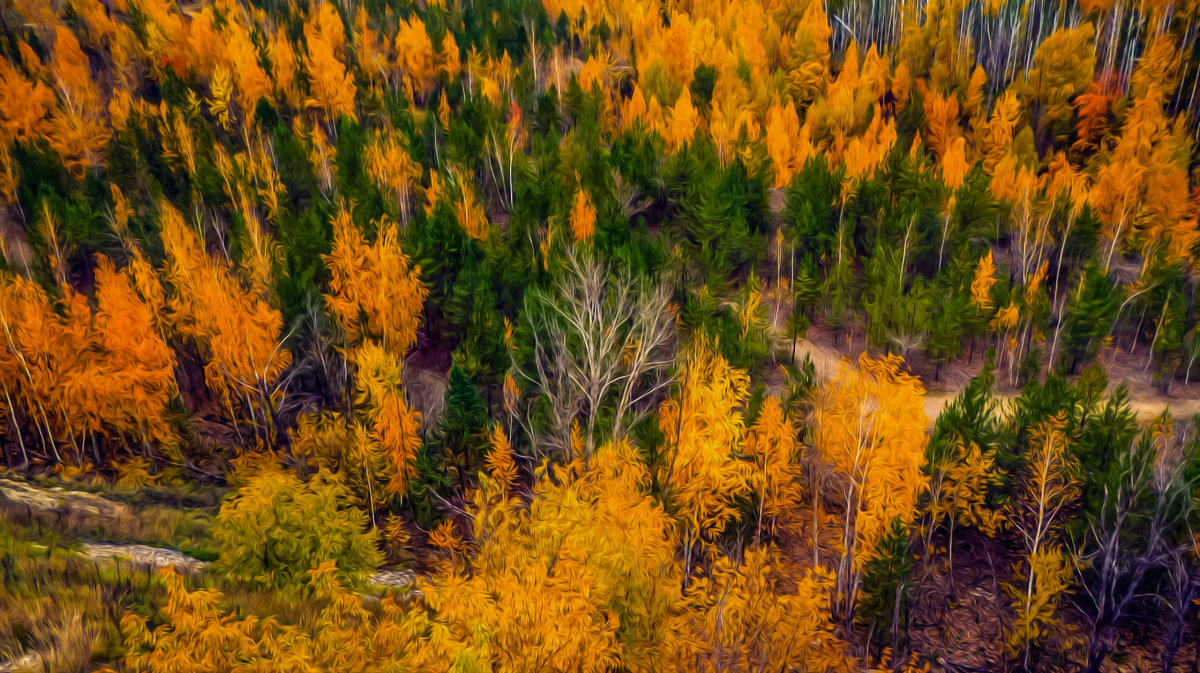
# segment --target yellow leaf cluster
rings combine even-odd
[[[1005,520],[1004,512],[991,506],[987,499],[989,491],[1000,485],[1000,478],[996,469],[994,451],[983,451],[976,443],[965,444],[960,441],[937,465],[931,465],[934,474],[929,507],[931,518],[930,526],[936,527],[950,521],[962,526],[973,527],[992,537],[996,534]]]
[[[394,44],[398,64],[404,75],[405,83],[411,92],[418,94],[423,98],[427,95],[437,73],[437,67],[435,50],[422,20],[414,15],[408,20],[400,21]],[[452,36],[449,41],[454,42]]]
[[[238,402],[255,409],[273,404],[273,400],[261,391],[269,390],[291,361],[291,353],[282,345],[283,323],[282,314],[256,294],[244,288],[228,264],[209,256],[195,230],[185,223],[179,211],[165,201],[160,204],[162,236],[168,260],[164,274],[173,291],[167,296],[167,308],[173,328],[180,334],[194,340],[207,358],[205,373],[210,385],[221,397],[227,411],[232,413]]]
[[[428,291],[420,279],[420,268],[411,266],[408,258],[400,248],[396,224],[386,217],[376,223],[377,232],[374,244],[369,244],[344,207],[333,219],[334,240],[331,252],[325,258],[330,270],[330,293],[326,296],[327,304],[351,342],[357,343],[369,338],[380,338],[385,348],[394,353],[403,354],[415,345],[423,307]]]
[[[3,378],[6,407],[20,402],[35,427],[48,431],[49,449],[58,456],[57,444],[103,432],[112,437],[125,437],[132,443],[169,443],[176,440],[166,421],[167,406],[175,392],[174,355],[156,329],[155,308],[138,296],[128,274],[117,270],[111,261],[102,256],[96,263],[96,309],[94,314],[85,298],[66,285],[60,286],[61,298],[50,298],[38,285],[22,277],[0,274],[0,323],[3,327],[0,355],[0,374]]]
[[[971,295],[973,304],[982,311],[989,311],[992,307],[991,289],[996,282],[996,271],[992,252],[990,249],[987,254],[980,259],[975,271],[974,279],[971,285]]]
[[[734,499],[749,489],[747,465],[733,455],[742,442],[744,427],[740,408],[748,398],[749,376],[745,371],[731,366],[715,349],[715,345],[702,338],[685,352],[680,363],[680,387],[677,396],[664,402],[659,411],[659,424],[669,457],[660,477],[668,490],[671,500],[679,507],[693,540],[717,535],[735,514]]]
[[[572,233],[575,243],[590,240],[594,232],[596,220],[596,213],[586,189],[581,185],[576,192],[570,214],[570,221]]]
[[[407,148],[397,141],[397,135],[394,131],[377,135],[372,143],[366,148],[365,155],[368,171],[381,191],[394,195],[401,218],[406,222],[411,206],[411,192],[414,181],[420,177],[421,166],[412,160]]]
[[[813,439],[815,449],[823,462],[833,468],[828,489],[837,494],[834,504],[843,523],[846,552],[852,569],[861,568],[883,539],[895,518],[910,522],[926,482],[919,476],[923,465],[927,422],[923,398],[924,390],[919,381],[901,370],[903,360],[897,356],[875,359],[863,354],[856,368],[844,363],[835,379],[819,393]]]
[[[679,670],[698,673],[715,670],[746,673],[773,668],[819,672],[849,671],[845,645],[836,635],[829,617],[832,578],[823,572],[789,573],[786,564],[772,547],[754,547],[747,550],[741,564],[724,557],[715,563],[710,576],[698,578],[688,593],[687,637],[679,639],[680,650],[676,656]]]
[[[323,111],[330,121],[335,121],[339,114],[355,117],[355,99],[357,90],[351,74],[347,72],[343,59],[345,40],[344,27],[332,3],[321,3],[320,8],[309,21],[306,27],[308,54],[306,62],[310,85],[310,97],[306,103],[310,107]]]
[[[403,495],[415,473],[414,461],[423,441],[419,433],[420,414],[408,407],[402,381],[403,361],[374,341],[367,341],[354,351],[352,356],[356,369],[356,406],[366,410],[372,426],[372,438],[382,450],[387,460],[389,479],[385,490],[390,495]]]

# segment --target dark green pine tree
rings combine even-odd
[[[730,289],[736,275],[748,263],[761,259],[765,250],[764,235],[767,210],[765,178],[761,173],[751,171],[739,156],[722,167],[712,140],[699,135],[695,141],[668,160],[667,175],[668,193],[677,204],[674,232],[680,239],[685,252],[698,276],[698,283],[706,283],[718,296]]]
[[[788,328],[792,341],[792,358],[794,359],[797,339],[804,336],[811,323],[811,319],[818,305],[820,297],[820,282],[817,267],[810,254],[802,261],[793,281],[793,308],[788,320]]]
[[[1166,393],[1182,362],[1187,313],[1186,299],[1180,290],[1172,288],[1167,295],[1157,322],[1155,333],[1152,342],[1152,358],[1154,366],[1153,376],[1162,392]]]
[[[881,542],[875,556],[866,563],[859,599],[853,614],[853,622],[866,633],[866,639],[874,657],[880,656],[885,648],[892,650],[892,661],[907,661],[907,643],[908,617],[913,579],[913,562],[908,527],[897,517],[892,523],[891,529]]]
[[[458,467],[461,471],[472,471],[482,460],[483,448],[486,444],[485,431],[489,417],[487,405],[477,388],[457,362],[451,366],[445,397],[445,413],[435,432],[435,441],[440,447],[447,464]]]
[[[1072,373],[1077,373],[1081,364],[1092,357],[1099,351],[1101,339],[1109,334],[1112,329],[1118,308],[1119,300],[1118,292],[1112,281],[1094,260],[1085,266],[1079,282],[1069,299],[1063,331],[1065,367]]]
[[[930,359],[935,362],[935,380],[939,380],[942,365],[962,354],[962,344],[967,335],[966,318],[971,312],[970,296],[949,287],[941,286],[930,289],[929,309],[930,313],[928,337],[926,343],[926,352]]]
[[[909,288],[905,288],[899,256],[881,245],[868,261],[864,281],[862,305],[869,318],[868,335],[874,345],[889,352],[900,354],[907,357],[910,352],[924,343],[930,324],[930,300],[932,296],[923,278],[918,277]]]
[[[830,172],[826,158],[820,154],[807,162],[802,170],[794,176],[786,191],[786,203],[783,213],[783,221],[787,224],[790,242],[794,253],[803,256],[811,256],[815,259],[832,254],[836,245],[837,213],[832,199],[840,190],[840,175]]]
[[[494,295],[485,285],[475,294],[470,319],[455,354],[456,368],[461,370],[472,382],[488,391],[488,408],[492,406],[492,393],[499,387],[502,377],[511,364],[505,340],[505,326],[503,317],[496,309]]]
[[[839,246],[825,279],[821,285],[822,302],[826,310],[826,324],[838,334],[853,317],[852,312],[857,301],[856,292],[857,288],[853,271],[851,267],[851,251],[843,244]]]
[[[486,429],[489,418],[487,405],[475,386],[457,364],[451,364],[444,400],[445,413],[419,452],[416,462],[416,475],[411,486],[411,498],[406,499],[411,503],[415,520],[422,525],[434,524],[439,517],[437,503],[448,499],[465,486],[470,475],[476,471],[483,460],[486,446]]]

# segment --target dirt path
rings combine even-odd
[[[1130,390],[1130,406],[1137,413],[1139,420],[1148,421],[1157,417],[1165,410],[1169,410],[1175,420],[1184,420],[1200,413],[1200,391],[1194,390],[1195,386],[1184,390],[1180,396],[1163,395],[1141,382],[1117,377],[1122,368],[1105,363],[1112,379],[1109,386],[1110,393],[1119,383],[1125,382]],[[818,381],[827,381],[836,375],[839,365],[852,359],[850,355],[832,346],[807,339],[799,339],[796,344],[796,360],[801,363],[806,357],[811,358]],[[969,384],[972,375],[962,370],[952,370],[948,368],[935,388],[927,391],[925,397],[925,409],[931,427],[938,416]],[[1009,391],[995,391],[1002,408],[1019,393]],[[785,348],[790,349],[790,340]]]

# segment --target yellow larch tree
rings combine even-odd
[[[194,340],[206,359],[205,374],[209,386],[220,398],[226,412],[236,417],[236,408],[241,405],[251,415],[252,423],[266,431],[268,439],[273,438],[275,409],[283,392],[279,388],[281,374],[291,363],[291,355],[283,343],[283,321],[281,313],[259,295],[245,288],[228,262],[210,257],[197,233],[173,206],[164,201],[160,203],[161,230],[168,261],[163,272],[171,290],[167,297],[167,309],[173,329],[180,335]]]
[[[927,515],[922,523],[926,554],[933,553],[933,537],[943,525],[948,528],[947,545],[949,571],[953,574],[954,531],[957,526],[974,528],[989,536],[996,536],[1005,520],[1004,512],[988,503],[989,492],[1000,486],[1000,474],[995,463],[995,451],[982,449],[973,442],[968,443],[959,440],[932,458],[929,465],[930,485]]]
[[[3,374],[4,400],[15,430],[20,431],[13,410],[22,406],[33,427],[27,438],[18,437],[22,453],[27,455],[27,445],[36,437],[44,458],[60,464],[64,458],[59,447],[75,443],[75,436],[93,429],[97,414],[91,412],[71,395],[82,391],[64,386],[67,380],[79,381],[86,360],[79,354],[89,354],[90,346],[87,330],[90,319],[84,299],[70,291],[58,303],[47,296],[40,286],[24,277],[0,273],[0,324],[3,328],[4,349],[0,356],[0,370]],[[76,460],[82,463],[82,457],[76,448]]]
[[[573,239],[577,243],[590,240],[595,230],[596,212],[586,188],[581,183],[574,197],[570,215],[570,222]]]
[[[419,432],[420,414],[408,407],[403,386],[403,362],[397,355],[386,350],[375,341],[368,341],[353,351],[351,356],[355,363],[356,406],[369,421],[373,440],[377,443],[388,463],[388,481],[384,489],[389,496],[404,495],[415,472],[414,462],[423,440]]]
[[[345,33],[342,21],[332,3],[322,3],[317,11],[306,24],[308,54],[306,62],[310,85],[310,97],[307,102],[308,106],[324,112],[328,124],[332,125],[340,113],[355,118],[355,101],[357,90],[352,77],[344,65]]]
[[[690,93],[684,91],[670,110],[663,131],[664,138],[671,149],[677,151],[692,140],[696,132],[698,120],[696,111],[691,101]]]
[[[1070,449],[1065,417],[1061,413],[1035,427],[1020,475],[1017,493],[1012,502],[1009,519],[1020,536],[1023,557],[1017,573],[1018,581],[1004,586],[1012,598],[1017,617],[1008,633],[1007,644],[1011,653],[1023,653],[1027,662],[1030,649],[1047,634],[1047,629],[1056,622],[1055,613],[1074,570],[1062,544],[1064,520],[1080,495],[1077,479],[1078,464]]]
[[[950,149],[952,144],[959,133],[958,118],[960,114],[958,99],[954,93],[943,96],[934,91],[928,91],[924,103],[926,129],[923,135],[925,143],[937,159],[941,160]]]
[[[1107,83],[1099,79],[1091,82],[1087,92],[1077,96],[1071,104],[1076,110],[1078,120],[1075,129],[1077,138],[1071,146],[1072,151],[1087,153],[1098,148],[1099,142],[1108,131],[1110,124],[1108,117],[1116,95]]]
[[[541,468],[528,504],[515,492],[506,460],[479,476],[479,486],[471,499],[472,543],[465,550],[452,531],[438,531],[439,542],[466,555],[461,564],[444,566],[429,583],[422,583],[419,612],[425,612],[454,645],[451,658],[465,666],[512,673],[529,670],[602,672],[620,666],[647,673],[671,666],[666,654],[674,636],[668,627],[679,608],[681,579],[675,562],[671,520],[648,494],[649,476],[633,448],[625,442],[599,447],[586,465],[581,458],[563,466]]]
[[[0,174],[0,191],[11,201],[15,200],[18,180],[15,163],[10,154],[10,146],[15,142],[30,143],[45,135],[49,129],[49,115],[56,103],[53,91],[38,81],[30,81],[5,58],[0,61]],[[31,53],[28,57],[36,60],[36,56]]]
[[[107,117],[107,107],[93,78],[89,61],[74,34],[63,25],[57,25],[54,32],[54,58],[50,67],[53,84],[61,99],[61,104],[52,114],[46,138],[50,145],[58,154],[70,173],[77,178],[82,178],[86,171],[103,166],[105,149],[111,134],[110,126]]]
[[[454,204],[456,216],[460,225],[469,238],[480,241],[488,239],[491,229],[491,225],[483,206],[476,193],[473,181],[462,179],[458,172],[452,170],[450,174],[459,188],[460,197]]]
[[[812,103],[823,93],[829,74],[829,38],[832,31],[822,2],[808,2],[799,22],[790,41],[790,52],[788,56],[788,85],[793,98],[800,104],[806,106]]]
[[[390,76],[391,67],[389,46],[386,37],[380,34],[375,28],[366,7],[360,5],[355,12],[354,18],[353,41],[352,47],[358,54],[358,59],[364,75],[369,79],[373,81],[385,79],[392,83]]]
[[[429,291],[419,279],[420,267],[412,267],[400,247],[396,223],[386,218],[376,222],[376,242],[369,245],[345,207],[334,217],[334,244],[326,259],[331,275],[327,306],[342,328],[346,338],[345,356],[355,369],[355,406],[354,431],[363,463],[373,465],[382,460],[386,467],[364,473],[364,488],[372,513],[388,497],[403,496],[415,472],[414,461],[421,445],[420,414],[409,406],[403,384],[404,357],[416,343],[423,305]],[[375,496],[374,485],[376,477],[386,479],[381,495]]]
[[[272,68],[272,88],[275,95],[279,100],[288,102],[294,107],[299,107],[298,90],[295,84],[297,72],[297,57],[291,42],[282,27],[277,27],[274,33],[269,36],[268,50]]]
[[[414,100],[423,100],[427,97],[437,74],[437,55],[423,21],[414,14],[410,19],[400,21],[394,44],[397,65],[403,73],[404,81]]]
[[[402,357],[416,343],[423,305],[429,291],[420,280],[420,268],[411,265],[408,257],[400,247],[397,225],[386,217],[376,223],[377,232],[374,244],[369,244],[344,207],[333,219],[334,240],[331,251],[325,258],[330,272],[330,293],[326,295],[327,305],[340,324],[350,343],[359,343],[367,339],[379,339],[387,350]]]
[[[805,144],[798,142],[801,135],[801,125],[795,107],[789,103],[776,103],[768,110],[766,128],[766,145],[773,164],[775,173],[774,186],[780,188],[787,186],[796,172],[802,169],[804,163],[808,158],[805,154]]]
[[[984,159],[984,168],[990,174],[994,174],[997,165],[1009,152],[1021,114],[1021,104],[1016,92],[1011,89],[1004,93],[996,104],[986,124],[981,125],[979,129],[979,137],[976,142]]]
[[[1118,252],[1127,248],[1130,242],[1136,243],[1144,254],[1163,250],[1171,260],[1185,260],[1198,237],[1188,198],[1188,182],[1184,148],[1190,144],[1182,124],[1171,121],[1164,112],[1165,93],[1160,86],[1150,86],[1144,96],[1133,101],[1110,160],[1100,169],[1090,195],[1090,201],[1102,224],[1102,235],[1109,247],[1104,257],[1106,269]]]
[[[827,472],[818,482],[820,498],[840,519],[841,558],[827,559],[835,570],[834,612],[839,618],[848,620],[856,602],[866,564],[897,518],[907,524],[911,522],[926,484],[920,473],[924,462],[927,422],[923,398],[924,390],[919,381],[901,370],[904,361],[896,355],[877,360],[863,353],[855,367],[845,362],[832,382],[819,392],[813,439],[818,472]],[[816,545],[813,553],[821,564]]]
[[[981,258],[976,268],[971,286],[971,294],[972,304],[978,309],[986,314],[993,308],[993,301],[991,293],[993,287],[997,281],[995,264],[992,251],[989,249],[986,255]]]
[[[257,50],[253,43],[246,27],[238,22],[232,22],[226,32],[227,38],[227,55],[229,67],[236,81],[237,99],[244,120],[252,120],[260,97],[272,101],[272,88],[271,81],[259,63]]]
[[[176,441],[166,419],[166,410],[175,390],[174,355],[155,328],[154,309],[138,296],[126,274],[116,270],[112,262],[101,255],[96,264],[95,314],[84,297],[65,284],[59,287],[60,298],[52,298],[27,278],[0,276],[0,323],[3,327],[0,372],[4,372],[4,402],[11,417],[14,407],[22,407],[42,450],[60,460],[59,443],[72,445],[77,463],[82,461],[82,450],[88,443],[95,459],[100,460],[97,435],[102,431],[109,447],[122,438],[148,449]],[[27,450],[24,434],[19,439],[23,451]]]
[[[29,142],[44,135],[47,130],[47,117],[56,104],[54,93],[51,89],[40,82],[27,80],[24,75],[7,60],[3,58],[0,63],[0,133],[4,134],[0,138],[6,148],[11,142]]]
[[[413,201],[412,193],[415,182],[420,176],[421,165],[413,160],[408,150],[402,143],[397,141],[400,134],[390,129],[389,132],[377,134],[365,151],[365,159],[368,171],[374,181],[381,191],[391,195],[395,200],[402,223],[407,224]]]
[[[757,507],[756,538],[761,538],[765,521],[773,529],[776,523],[796,513],[801,500],[800,471],[797,454],[800,447],[794,422],[787,415],[780,400],[773,396],[765,401],[758,417],[746,433],[743,449],[754,465],[749,479],[750,485],[758,500]]]
[[[1091,22],[1083,22],[1072,27],[1062,27],[1050,34],[1038,47],[1032,58],[1033,67],[1026,75],[1025,92],[1029,100],[1040,105],[1042,114],[1041,123],[1043,127],[1049,127],[1061,121],[1069,121],[1072,115],[1070,103],[1075,97],[1087,89],[1094,73],[1096,64],[1096,54],[1094,44],[1095,28]]]
[[[664,435],[666,457],[659,476],[669,501],[678,508],[683,519],[685,538],[685,554],[689,560],[694,543],[711,541],[735,515],[734,499],[749,490],[749,466],[734,455],[740,446],[744,432],[741,408],[748,396],[749,376],[744,370],[731,366],[703,336],[682,354],[678,377],[680,384],[678,394],[662,404],[659,414],[659,425]]]
[[[678,670],[693,673],[725,672],[734,673],[752,673],[772,668],[830,673],[851,670],[846,644],[836,636],[830,617],[830,600],[833,578],[820,568],[797,574],[772,546],[756,546],[746,550],[741,563],[724,556],[714,562],[711,574],[696,579],[687,592],[688,612],[680,619],[685,625],[673,660]]]
[[[134,270],[126,268],[125,273],[118,272],[111,261],[102,256],[97,261],[95,296],[97,308],[95,319],[98,340],[105,354],[96,379],[105,386],[96,393],[97,401],[104,405],[102,417],[121,434],[160,444],[175,440],[165,418],[168,403],[175,393],[174,354],[156,328],[159,319],[155,314],[158,307],[139,296],[135,289]]]

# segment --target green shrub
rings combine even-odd
[[[337,478],[321,471],[306,483],[290,473],[268,471],[253,477],[224,503],[215,521],[214,533],[219,549],[218,569],[238,580],[265,587],[280,588],[299,585],[305,582],[309,571],[328,561],[335,562],[344,581],[353,586],[360,586],[366,577],[364,571],[372,570],[378,562],[374,531],[369,530],[365,513],[353,507],[350,493]]]

